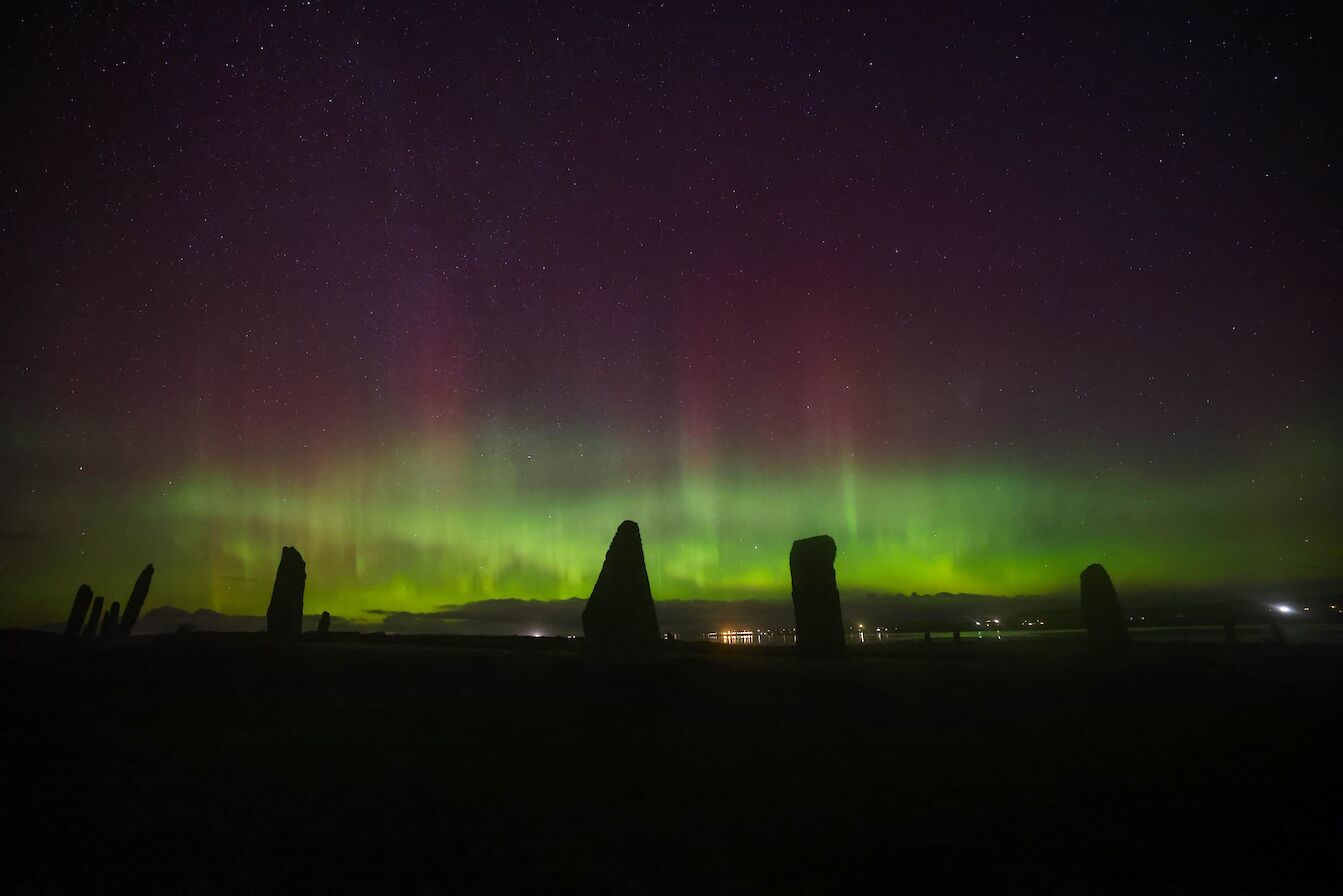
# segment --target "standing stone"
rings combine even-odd
[[[1093,646],[1107,648],[1122,646],[1130,642],[1122,609],[1112,582],[1104,567],[1099,564],[1092,564],[1080,574],[1081,608],[1084,622]]]
[[[120,605],[118,601],[113,601],[104,616],[99,634],[100,637],[114,637],[117,633],[119,629],[119,613]]]
[[[799,651],[814,654],[834,654],[844,651],[845,641],[834,563],[837,551],[834,540],[827,534],[794,541],[789,558],[792,585],[792,595],[796,624],[796,641]]]
[[[661,638],[644,558],[640,533],[637,523],[627,520],[620,524],[613,538],[596,582],[582,613],[584,636],[589,643],[601,647],[626,647],[655,645]]]
[[[120,622],[120,635],[129,636],[137,620],[148,593],[154,571],[153,563],[146,566],[137,579],[125,606],[125,610]]]
[[[92,607],[88,615],[88,619],[83,631],[82,637],[87,638],[94,638],[102,618],[102,610],[104,602],[104,596],[97,596],[94,600]]]
[[[317,629],[318,633],[324,635],[330,632],[331,617],[329,611],[323,611],[319,620]]]
[[[270,602],[267,612],[267,631],[275,638],[298,639],[302,629],[303,600],[306,577],[306,565],[300,554],[294,547],[284,546],[277,571]]]
[[[67,622],[64,633],[65,637],[77,637],[79,634],[93,597],[92,589],[86,584],[82,584],[77,591]]]

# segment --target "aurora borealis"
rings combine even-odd
[[[282,544],[298,545],[307,560],[309,605],[348,617],[487,599],[586,597],[617,523],[638,519],[657,598],[786,597],[790,541],[824,531],[836,537],[841,591],[1035,593],[1073,589],[1081,567],[1101,560],[1123,588],[1343,581],[1338,352],[1342,258],[1337,25],[1278,8],[1170,13],[1103,7],[724,14],[637,8],[582,16],[543,4],[477,14],[425,5],[374,10],[324,3],[269,7],[223,4],[211,9],[125,6],[34,11],[6,28],[6,102],[14,125],[6,145],[0,540],[0,622],[32,625],[60,617],[81,580],[117,600],[147,561],[157,566],[151,603],[261,614]]]

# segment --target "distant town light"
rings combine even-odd
[[[1284,604],[1273,605],[1273,609],[1282,614],[1291,614],[1296,611],[1291,606]]]

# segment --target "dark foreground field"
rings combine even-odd
[[[688,645],[642,660],[593,657],[577,641],[358,639],[305,642],[280,650],[253,636],[196,634],[83,644],[14,633],[2,643],[4,874],[24,891],[318,892],[331,890],[441,892],[850,892],[864,889],[1055,892],[1339,892],[1343,822],[1340,798],[1343,651],[1325,646],[1145,644],[1119,663],[1096,663],[1079,643],[907,643],[830,662],[799,660],[786,651]]]

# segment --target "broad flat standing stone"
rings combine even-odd
[[[83,631],[82,637],[87,638],[93,638],[97,631],[103,615],[102,610],[104,602],[104,596],[97,596],[94,600],[92,607],[88,615],[88,619]]]
[[[799,651],[816,654],[837,653],[844,651],[845,641],[834,563],[837,551],[834,540],[827,534],[794,541],[789,558],[796,629],[796,640]]]
[[[110,606],[104,617],[99,635],[101,637],[115,637],[119,629],[119,615],[120,605],[118,601],[113,601]]]
[[[306,564],[297,550],[290,546],[284,546],[277,571],[270,602],[267,612],[267,630],[273,637],[298,639],[302,629],[303,601],[306,576]]]
[[[1114,647],[1128,644],[1130,639],[1127,630],[1124,615],[1112,582],[1104,567],[1099,564],[1091,564],[1080,575],[1081,611],[1092,645],[1099,647]]]
[[[620,524],[607,552],[604,562],[590,597],[583,610],[582,621],[585,639],[596,646],[619,647],[652,645],[660,642],[660,634],[637,523],[627,520]]]
[[[127,601],[120,625],[120,631],[122,635],[129,636],[137,620],[148,593],[153,575],[155,570],[152,563],[146,566],[139,576]]]
[[[79,634],[93,597],[92,589],[86,584],[82,584],[78,589],[69,615],[64,633],[65,637],[77,637]]]

